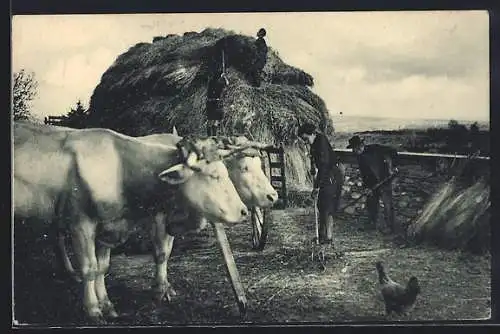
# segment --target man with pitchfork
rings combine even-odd
[[[349,141],[347,148],[351,148],[356,155],[363,184],[367,189],[367,197],[366,202],[368,211],[369,225],[366,227],[369,229],[377,227],[379,200],[381,198],[384,204],[384,214],[387,227],[394,233],[401,233],[398,225],[396,225],[393,204],[393,179],[388,178],[395,175],[398,171],[394,165],[398,155],[397,151],[393,148],[389,146],[377,144],[365,145],[364,140],[355,134]],[[375,189],[375,186],[384,179],[390,179],[386,183],[380,186]]]
[[[313,240],[320,245],[320,251],[324,254],[325,247],[333,247],[333,221],[339,206],[345,172],[343,166],[338,160],[336,155],[325,134],[317,129],[315,124],[307,123],[300,126],[298,130],[298,137],[310,145],[311,165],[312,171],[316,166],[317,172],[314,182],[313,190],[311,196],[317,200],[315,204],[319,214],[319,219],[318,240]]]

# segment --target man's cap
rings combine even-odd
[[[266,36],[266,30],[264,28],[260,28],[257,34],[258,37],[262,37]]]

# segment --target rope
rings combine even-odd
[[[224,53],[224,49],[221,50],[222,52],[221,51],[222,55],[222,73],[225,74],[225,60]]]

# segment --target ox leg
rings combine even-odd
[[[167,234],[165,226],[165,215],[160,214],[155,217],[152,230],[152,239],[154,247],[153,254],[156,266],[155,285],[155,300],[159,303],[165,299],[169,302],[177,294],[168,281],[167,274],[167,265],[172,249],[174,240],[174,236]]]
[[[97,255],[98,268],[98,272],[95,284],[96,294],[100,304],[101,309],[104,315],[113,318],[119,317],[114,308],[114,306],[110,300],[107,291],[105,283],[105,276],[109,268],[110,262],[110,258],[111,248],[99,245],[98,244],[96,253]]]
[[[83,305],[86,313],[92,321],[102,322],[102,312],[99,306],[99,301],[96,294],[95,283],[98,271],[98,266],[95,249],[95,238],[96,224],[87,219],[82,219],[71,228],[72,234],[72,240],[75,252],[81,267],[83,286]]]

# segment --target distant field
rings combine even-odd
[[[348,133],[379,130],[401,130],[410,129],[421,130],[429,128],[446,128],[450,119],[419,119],[397,118],[369,117],[370,116],[331,116],[336,133]],[[482,121],[478,121],[479,129],[483,131],[489,131],[489,122]],[[468,127],[475,121],[467,121],[459,120],[459,123]]]
[[[464,133],[456,132],[454,133],[450,132],[448,125],[449,120],[420,120],[366,117],[339,117],[333,118],[335,133],[331,140],[335,148],[340,149],[346,148],[349,138],[355,134],[364,138],[367,144],[375,143],[389,145],[394,147],[400,151],[425,152],[454,153],[454,152],[465,153],[477,150],[470,147],[468,131]],[[479,133],[477,134],[475,147],[481,151],[481,155],[489,155],[490,150],[489,143],[489,123],[483,122],[478,122]],[[464,126],[468,130],[474,121],[460,121],[459,124]]]

